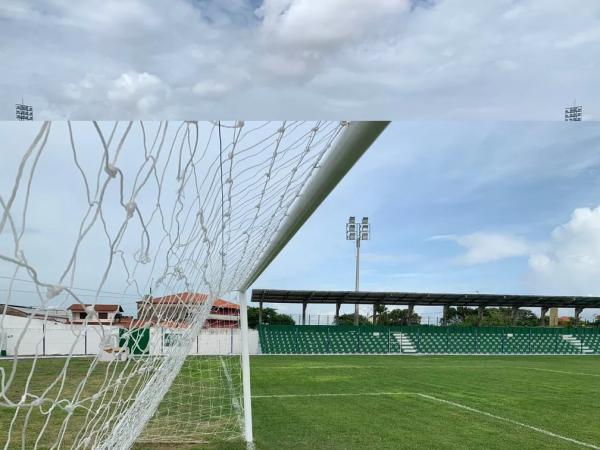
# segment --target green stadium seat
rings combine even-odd
[[[447,327],[421,326],[400,327],[346,326],[273,326],[259,326],[259,337],[261,352],[265,354],[403,354],[417,353],[430,354],[600,354],[600,329],[591,328],[569,329],[547,328],[499,327],[473,327],[451,326]]]

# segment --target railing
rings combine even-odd
[[[336,325],[336,319],[335,315],[327,314],[307,314],[305,317],[305,325]],[[429,315],[421,315],[421,325],[441,325],[442,319],[440,315],[434,314]],[[302,325],[302,314],[288,314],[293,320],[296,325]],[[369,322],[372,318],[368,318]]]

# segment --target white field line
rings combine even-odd
[[[274,370],[285,369],[283,370],[292,369],[290,370],[297,369],[309,369],[307,370],[316,369],[363,369],[361,368],[367,369],[378,368],[376,367],[384,368],[390,366],[374,366],[352,365],[319,365],[309,366],[304,365],[300,366],[280,366],[268,367],[269,370]]]
[[[416,365],[414,366],[404,366],[400,368],[403,370],[411,370],[434,369],[440,368],[441,369],[453,368],[458,369],[517,369],[542,371],[563,374],[585,376],[600,377],[600,374],[596,374],[583,372],[565,371],[533,367],[501,365]],[[369,366],[351,365],[329,365],[331,366],[318,365],[314,366],[285,366],[269,367],[269,370],[277,370],[281,369],[285,370],[304,369],[308,370],[321,369],[327,370],[332,369],[367,369],[371,370],[375,368],[387,369],[391,366],[379,366],[373,365]]]
[[[306,397],[335,397],[358,396],[378,396],[401,395],[415,395],[411,392],[366,392],[364,393],[326,393],[304,394],[284,394],[262,395],[253,395],[252,398],[283,398]]]
[[[360,396],[414,395],[434,401],[452,406],[480,415],[521,427],[561,440],[575,444],[584,447],[600,450],[600,446],[593,444],[581,441],[565,436],[531,425],[501,416],[496,415],[458,403],[432,396],[427,394],[411,392],[373,392],[371,393],[326,393],[304,394],[284,394],[262,395],[253,395],[252,398],[267,398],[322,397],[337,397]]]
[[[514,368],[525,369],[534,370],[548,372],[563,374],[573,375],[584,376],[600,377],[600,374],[596,374],[581,372],[566,371],[550,369],[541,368],[529,367],[516,367]]]
[[[552,437],[584,447],[600,450],[600,446],[570,438],[547,430],[530,425],[508,418],[493,414],[455,402],[443,399],[429,395],[420,393],[416,393],[415,395],[434,401],[452,406],[480,415],[502,421]]]

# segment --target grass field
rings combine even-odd
[[[600,448],[600,358],[565,356],[535,357],[422,356],[416,357],[368,356],[263,356],[252,358],[252,379],[254,430],[257,449],[396,449],[400,448],[413,449],[535,449]],[[208,446],[224,450],[246,448],[241,442],[229,442]],[[135,449],[178,448],[172,444],[137,445]],[[13,415],[0,410],[0,434]],[[44,360],[45,370],[50,374],[55,360]],[[204,448],[188,445],[180,448]]]

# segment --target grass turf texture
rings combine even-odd
[[[257,449],[362,449],[366,448],[387,449],[407,448],[450,449],[480,448],[493,449],[556,449],[585,448],[582,444],[600,447],[600,358],[569,356],[484,357],[472,356],[424,356],[414,357],[380,356],[264,356],[252,358],[252,377],[254,430]],[[193,445],[174,445],[174,440],[167,445],[138,444],[135,449],[178,448],[207,448]],[[12,417],[12,412],[0,409],[0,442],[4,443],[3,431]],[[207,447],[221,450],[246,448],[241,442],[219,442]],[[41,360],[39,383],[43,383],[44,373],[51,374],[56,360]],[[83,362],[72,367],[74,371],[86,369]],[[576,439],[580,444],[560,438]]]

